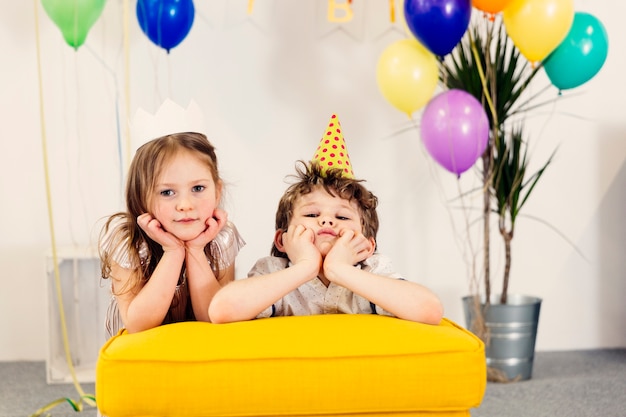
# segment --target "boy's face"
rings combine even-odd
[[[313,191],[298,198],[295,203],[292,217],[289,226],[302,225],[314,232],[314,243],[323,256],[327,254],[338,238],[342,230],[351,230],[362,234],[361,217],[356,202],[331,195],[321,187],[316,187]]]
[[[212,217],[220,198],[220,187],[215,183],[210,170],[197,156],[187,151],[181,151],[165,166],[156,183],[155,192],[151,199],[153,215],[161,224],[164,229],[183,241],[187,241],[196,237],[206,229],[207,220]]]

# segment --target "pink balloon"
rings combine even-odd
[[[439,94],[430,100],[424,110],[421,121],[421,136],[426,149],[436,162],[452,173],[459,175],[469,169],[483,153],[487,147],[489,134],[489,120],[483,107],[477,99],[465,91],[457,89],[452,89]]]

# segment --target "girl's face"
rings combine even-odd
[[[316,187],[313,191],[298,198],[294,206],[293,215],[290,222],[290,226],[300,224],[313,231],[315,236],[315,245],[324,257],[332,247],[338,238],[342,230],[352,230],[362,234],[361,218],[356,202],[347,200],[336,196],[332,196],[321,187]]]
[[[152,214],[161,224],[164,229],[183,241],[192,240],[205,230],[207,220],[212,217],[221,197],[221,184],[216,184],[210,170],[202,160],[189,151],[184,150],[177,153],[165,166],[157,181],[151,201]]]

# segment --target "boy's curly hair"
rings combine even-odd
[[[330,195],[356,202],[361,219],[362,231],[365,237],[376,239],[379,223],[377,212],[378,198],[361,184],[364,180],[345,178],[341,169],[327,169],[322,175],[322,167],[316,162],[307,162],[300,160],[296,162],[296,175],[290,175],[297,180],[289,186],[280,200],[276,211],[275,230],[287,230],[288,226],[293,215],[293,209],[298,198],[313,191],[317,186],[322,186]],[[272,256],[287,258],[287,254],[280,251],[273,243],[271,251]]]

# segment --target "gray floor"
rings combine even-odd
[[[473,417],[626,417],[626,349],[609,350],[572,351],[566,352],[540,352],[536,354],[532,380],[506,384],[492,383],[488,384],[483,402],[479,408],[471,411]]]
[[[76,402],[79,396],[72,384],[46,384],[46,369],[45,362],[0,362],[0,417],[28,417],[42,407],[60,398],[69,398]],[[85,407],[81,413],[75,412],[69,403],[65,402],[47,412],[53,417],[95,417],[97,413],[93,407]],[[80,385],[86,394],[94,394],[94,383]]]
[[[472,417],[617,417],[626,417],[626,349],[556,352],[539,352],[536,356],[532,380],[507,384],[489,383],[482,405],[471,411]],[[54,400],[67,397],[77,401],[78,395],[72,384],[46,384],[45,362],[0,362],[0,417],[27,417]],[[88,407],[77,414],[68,403],[62,403],[48,412],[53,417],[96,417],[96,409]],[[94,394],[94,384],[81,384],[82,389],[89,394]]]

